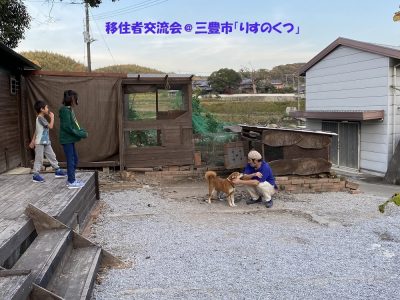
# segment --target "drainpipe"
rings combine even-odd
[[[395,150],[396,146],[395,142],[396,136],[395,138],[396,129],[395,131],[396,121],[396,113],[397,109],[396,105],[397,103],[396,99],[397,87],[397,67],[400,66],[400,62],[399,64],[396,64],[393,68],[393,77],[394,75],[393,82],[393,91],[392,110],[392,155],[394,155]]]

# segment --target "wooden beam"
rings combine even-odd
[[[85,168],[94,168],[111,167],[115,167],[120,165],[118,161],[102,161],[98,162],[80,162],[78,163],[78,167]],[[59,162],[60,167],[65,168],[67,164],[65,163],[67,162]]]
[[[25,214],[32,219],[37,232],[39,233],[45,230],[56,229],[69,229],[66,225],[49,215],[44,212],[30,203],[29,203],[25,211]]]
[[[34,283],[33,282],[32,289],[29,300],[63,300],[65,299],[48,290]]]
[[[42,70],[38,71],[33,71],[29,74],[36,75],[56,76],[69,77],[110,77],[127,78],[127,73],[123,73],[95,72],[75,72],[55,71],[47,71]]]
[[[323,120],[356,121],[379,120],[384,120],[384,110],[378,110],[374,111],[369,111],[298,111],[289,113],[291,117],[297,118],[316,119]]]
[[[0,277],[18,276],[25,275],[29,275],[31,272],[31,270],[15,270],[3,269],[1,270],[0,271]]]
[[[102,253],[102,258],[101,265],[104,267],[125,268],[131,264],[128,264],[124,262],[120,259],[116,257],[109,252],[103,249],[102,248],[101,255]],[[78,233],[74,231],[73,232],[73,244],[75,248],[90,247],[88,246],[98,247],[98,246]]]

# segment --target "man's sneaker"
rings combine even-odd
[[[69,183],[68,181],[67,186],[70,189],[74,189],[81,188],[85,185],[81,182],[78,182],[76,179],[73,183]]]
[[[259,198],[255,200],[251,199],[246,201],[246,204],[249,205],[257,203],[261,203],[262,202],[262,198],[260,196]]]
[[[271,208],[273,205],[273,200],[272,199],[268,201],[265,203],[265,205],[267,208]]]
[[[45,181],[43,177],[38,174],[34,174],[33,177],[33,182],[39,183],[43,183]]]
[[[55,172],[55,178],[63,178],[67,176],[66,172],[65,171],[61,169],[57,169]]]

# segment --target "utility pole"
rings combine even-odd
[[[90,38],[89,23],[89,5],[86,1],[85,5],[85,9],[86,25],[86,29],[83,33],[84,37],[84,42],[86,43],[87,47],[87,68],[88,72],[91,72],[91,58],[90,45],[94,40]]]

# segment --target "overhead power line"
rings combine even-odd
[[[136,11],[140,10],[160,4],[169,1],[167,0],[147,0],[149,1],[144,1],[118,10],[101,13],[93,16],[94,19],[99,20],[100,20],[113,17],[130,13]]]
[[[114,64],[115,66],[116,64],[116,60],[115,62],[114,56],[113,56],[109,46],[108,45],[101,30],[100,31],[100,27],[99,27],[97,22],[96,21],[95,19],[94,22],[101,37],[111,57]],[[89,9],[89,11],[93,19],[93,14],[91,9]]]

